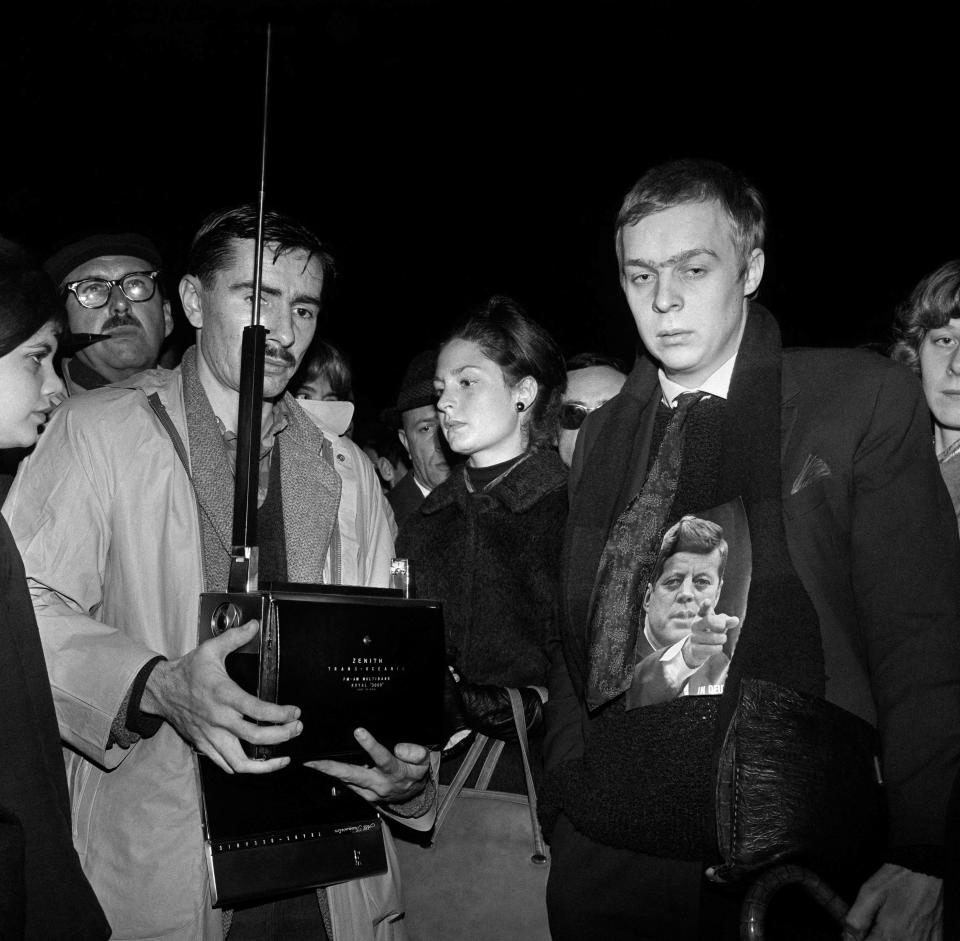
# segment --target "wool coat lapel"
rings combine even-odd
[[[181,366],[182,389],[192,483],[197,500],[205,591],[224,591],[228,586],[232,543],[234,479],[230,469],[230,460],[213,411],[199,378],[196,365],[197,347],[192,347],[184,353]]]
[[[791,463],[787,459],[791,437],[796,423],[798,412],[796,399],[800,392],[794,372],[790,368],[789,361],[785,360],[783,366],[781,380],[781,465],[785,468],[791,467]]]
[[[284,527],[287,551],[287,572],[289,581],[316,584],[321,583],[324,565],[339,507],[341,491],[341,480],[337,472],[322,456],[323,436],[291,397],[287,396],[290,418],[289,426],[279,435]]]

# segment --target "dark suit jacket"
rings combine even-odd
[[[930,859],[930,846],[942,846],[946,802],[960,759],[960,550],[951,505],[934,457],[929,414],[916,378],[906,369],[865,351],[784,350],[782,378],[781,451],[783,515],[791,560],[819,615],[825,660],[827,698],[880,727],[891,827],[891,860],[922,869],[914,859]],[[563,643],[569,672],[553,676],[547,722],[546,769],[581,754],[592,721],[582,704],[588,607],[599,560],[611,524],[641,486],[647,469],[654,415],[661,395],[654,364],[641,358],[620,395],[592,414],[581,431],[570,477],[571,501],[565,548]],[[634,416],[638,401],[643,408],[634,444],[613,460],[621,466],[606,469],[606,479],[622,481],[619,492],[598,495],[590,486],[592,453],[600,435]]]
[[[388,492],[387,499],[393,511],[397,526],[399,530],[412,513],[418,510],[425,498],[415,481],[413,471],[409,471],[401,480],[399,484]]]

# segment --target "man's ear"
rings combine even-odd
[[[652,591],[652,584],[649,582],[645,591],[644,596],[642,603],[643,610],[646,612],[649,607]]]
[[[388,458],[381,456],[377,458],[376,467],[384,481],[388,483],[392,483],[395,476],[395,470]]]
[[[179,294],[185,314],[190,324],[197,329],[201,329],[203,320],[202,299],[202,285],[196,276],[187,274],[181,280],[179,286]]]
[[[173,330],[174,324],[171,304],[169,300],[164,300],[162,304],[164,319],[164,324],[165,328],[164,333],[164,338],[169,337]]]
[[[758,290],[763,275],[765,260],[765,256],[763,250],[759,248],[755,248],[751,253],[747,263],[747,267],[745,276],[744,293],[747,296],[751,296]]]
[[[398,436],[408,455],[408,458],[410,455],[410,450],[407,436],[405,430],[401,428],[398,431]]]

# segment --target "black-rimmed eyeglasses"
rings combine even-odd
[[[64,292],[72,292],[81,305],[89,309],[97,309],[106,305],[110,297],[113,287],[119,286],[122,293],[128,300],[138,302],[146,301],[152,298],[156,289],[156,283],[159,270],[130,272],[115,280],[93,278],[81,279],[64,285]]]

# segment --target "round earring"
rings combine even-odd
[[[523,412],[525,409],[525,404],[522,402],[518,401],[516,404],[516,408],[517,412]]]

